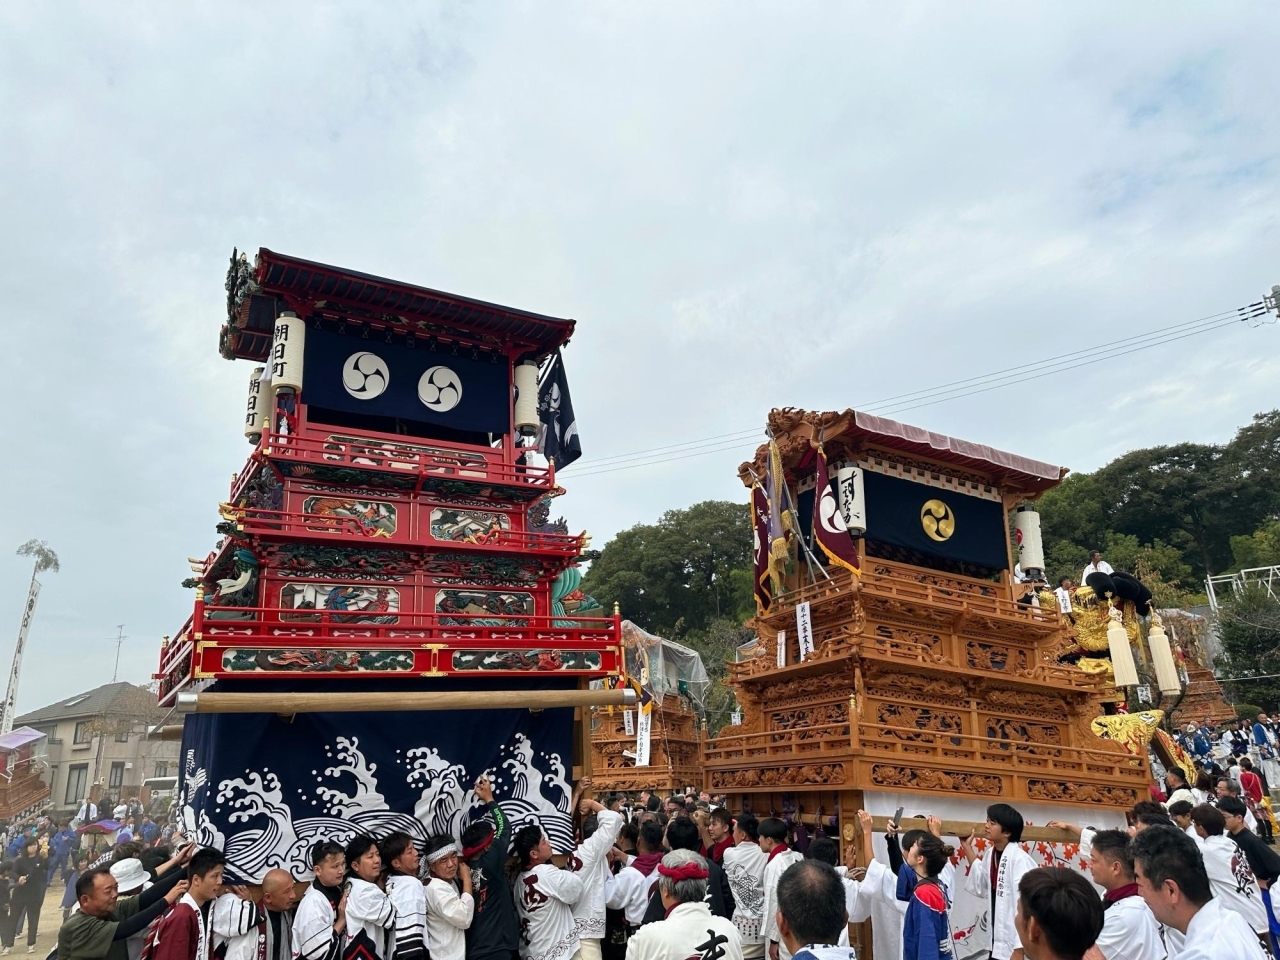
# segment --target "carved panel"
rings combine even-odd
[[[1008,672],[1026,676],[1032,675],[1036,670],[1032,650],[1001,644],[969,640],[966,644],[966,661],[968,666],[974,669],[999,672]]]
[[[920,768],[875,764],[872,769],[872,781],[880,786],[935,791],[941,790],[959,793],[970,793],[982,795],[999,795],[1003,789],[1002,778],[995,776]]]
[[[880,730],[881,737],[916,742],[923,740],[931,742],[934,738],[926,734],[939,733],[963,734],[963,722],[960,714],[928,708],[891,702],[879,703],[877,714],[878,723],[888,727],[916,728],[922,733],[914,734],[900,730]]]
[[[986,716],[985,721],[987,737],[997,741],[1003,741],[1007,744],[1021,744],[1029,753],[1047,753],[1058,756],[1061,752],[1052,748],[1064,746],[1063,730],[1057,725],[1029,722],[1025,720],[993,716]]]
[[[1138,790],[1130,788],[1029,779],[1027,783],[1027,794],[1029,798],[1043,800],[1103,804],[1124,807],[1132,806],[1138,799]]]
[[[869,693],[890,699],[963,706],[968,706],[967,689],[962,682],[898,672],[887,672],[868,677],[866,682]]]
[[[804,784],[840,784],[845,782],[845,771],[843,763],[779,767],[778,768],[735,770],[711,770],[712,786],[718,788],[797,785]]]
[[[881,623],[876,626],[868,643],[893,654],[897,654],[912,657],[923,656],[936,662],[942,662],[944,658],[942,638],[940,634],[905,626]]]
[[[872,565],[872,572],[882,576],[904,579],[933,586],[943,595],[958,594],[998,598],[1002,598],[1002,587],[996,583],[978,583],[956,579],[926,568],[918,568],[905,565],[892,565],[882,562]]]
[[[852,678],[842,674],[828,675],[801,678],[771,685],[761,691],[762,698],[770,702],[801,703],[824,699],[846,699],[852,692]]]
[[[1051,719],[1063,719],[1071,713],[1070,706],[1063,697],[1009,689],[993,689],[986,692],[984,699],[987,704],[1021,716],[1043,717]]]
[[[788,730],[849,722],[847,700],[838,702],[822,704],[779,711],[772,714],[771,728],[775,730]]]

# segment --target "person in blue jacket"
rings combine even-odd
[[[926,833],[918,838],[907,852],[907,863],[914,871],[918,879],[907,900],[908,905],[904,921],[902,960],[948,960],[953,956],[949,919],[949,900],[939,876],[956,851],[932,834]]]

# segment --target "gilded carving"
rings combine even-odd
[[[881,786],[935,791],[940,790],[988,795],[999,795],[1003,788],[1002,778],[994,776],[911,767],[894,766],[886,764],[875,764],[872,768],[872,781]]]

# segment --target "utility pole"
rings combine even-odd
[[[0,720],[0,734],[6,734],[12,731],[15,716],[16,700],[20,676],[21,662],[30,626],[34,613],[41,585],[36,576],[47,570],[56,572],[60,569],[58,558],[45,541],[30,539],[16,550],[18,556],[34,557],[34,569],[16,643],[13,661]]]
[[[118,626],[118,634],[116,638],[109,638],[115,641],[116,650],[115,663],[113,671],[112,683],[116,682],[118,677],[118,669],[120,653],[123,642],[127,637],[123,635],[123,623]]]

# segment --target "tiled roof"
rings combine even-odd
[[[60,720],[127,713],[148,715],[153,712],[160,713],[155,696],[145,688],[126,682],[113,682],[67,698],[18,717],[15,725],[46,724]]]

